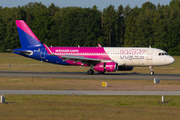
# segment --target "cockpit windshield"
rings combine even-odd
[[[169,55],[167,53],[159,53],[159,56]]]

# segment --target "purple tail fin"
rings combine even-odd
[[[36,36],[31,30],[26,23],[22,20],[16,20],[16,23],[17,27],[20,40],[21,44],[22,49],[23,48],[34,47],[38,47],[43,46],[42,44]]]

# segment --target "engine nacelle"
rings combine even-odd
[[[118,71],[132,71],[133,70],[133,66],[118,66]]]
[[[94,66],[94,70],[101,72],[114,72],[118,70],[118,64],[115,62],[109,62],[105,63],[98,63],[98,64]]]

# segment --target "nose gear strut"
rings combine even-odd
[[[149,66],[150,70],[150,75],[154,75],[153,68],[153,66]]]

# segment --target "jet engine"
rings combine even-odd
[[[118,70],[118,64],[115,62],[108,62],[104,63],[98,63],[98,64],[94,66],[94,70],[101,72],[114,72]]]
[[[133,66],[118,66],[118,71],[132,71],[133,70]]]

